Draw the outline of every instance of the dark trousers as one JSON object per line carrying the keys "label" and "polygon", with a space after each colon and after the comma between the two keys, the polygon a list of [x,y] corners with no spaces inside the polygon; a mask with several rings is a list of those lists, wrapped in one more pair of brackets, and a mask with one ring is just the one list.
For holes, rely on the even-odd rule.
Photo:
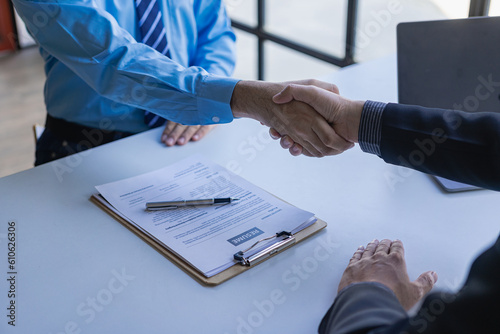
{"label": "dark trousers", "polygon": [[46,120],[45,129],[43,133],[37,141],[35,158],[35,166],[39,165],[83,151],[132,135],[132,133],[115,131],[110,131],[86,127],[78,124],[65,121],[48,115]]}

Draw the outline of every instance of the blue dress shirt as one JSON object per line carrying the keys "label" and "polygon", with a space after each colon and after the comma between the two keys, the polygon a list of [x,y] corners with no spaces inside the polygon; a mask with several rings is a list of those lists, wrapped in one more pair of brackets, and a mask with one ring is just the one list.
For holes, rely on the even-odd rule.
{"label": "blue dress shirt", "polygon": [[221,0],[157,0],[162,12],[172,59],[167,58],[149,46],[138,42],[140,34],[133,0],[13,0],[15,7],[39,45],[41,54],[45,60],[46,82],[44,92],[47,111],[51,116],[90,127],[113,131],[140,132],[149,128],[143,123],[145,109],[170,120],[188,125],[232,122],[233,116],[229,103],[237,80],[227,77],[233,73],[235,58],[235,37],[226,12]]}

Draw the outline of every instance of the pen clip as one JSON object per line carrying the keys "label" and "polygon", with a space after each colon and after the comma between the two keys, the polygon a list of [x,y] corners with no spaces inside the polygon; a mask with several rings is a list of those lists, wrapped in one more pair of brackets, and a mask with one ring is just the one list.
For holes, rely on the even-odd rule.
{"label": "pen clip", "polygon": [[[282,250],[296,243],[296,239],[290,232],[282,231],[270,237],[265,238],[258,241],[246,250],[235,253],[233,257],[236,261],[242,265],[249,266],[260,262],[268,258]],[[277,239],[280,238],[279,240],[264,248],[253,253],[252,250],[255,250],[257,245],[263,242],[273,239]],[[251,252],[251,254],[247,256],[244,255],[249,252]]]}
{"label": "pen clip", "polygon": [[146,211],[154,211],[167,210],[176,209],[179,207],[177,206],[158,206],[156,207],[148,207],[147,206]]}

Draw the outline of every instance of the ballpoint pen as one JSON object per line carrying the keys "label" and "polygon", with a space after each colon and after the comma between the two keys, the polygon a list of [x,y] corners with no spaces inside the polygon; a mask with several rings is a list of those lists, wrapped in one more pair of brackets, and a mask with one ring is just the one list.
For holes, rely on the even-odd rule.
{"label": "ballpoint pen", "polygon": [[204,199],[188,200],[174,201],[154,202],[150,202],[146,203],[146,210],[162,210],[175,209],[179,207],[189,206],[206,205],[215,205],[228,204],[238,200],[240,200],[236,198],[213,198],[209,199]]}

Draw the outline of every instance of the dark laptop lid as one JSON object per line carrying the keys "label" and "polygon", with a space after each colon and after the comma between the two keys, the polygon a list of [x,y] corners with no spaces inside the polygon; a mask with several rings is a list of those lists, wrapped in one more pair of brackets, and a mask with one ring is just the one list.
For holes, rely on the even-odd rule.
{"label": "dark laptop lid", "polygon": [[500,17],[482,17],[475,18],[451,20],[402,23],[398,25],[397,32],[399,103],[468,111],[500,111]]}
{"label": "dark laptop lid", "polygon": [[[400,103],[448,109],[456,109],[470,112],[481,111],[493,111],[500,112],[500,17],[483,17],[453,20],[400,23],[397,28],[398,74],[398,90]],[[434,177],[442,189],[448,192],[453,192],[480,189],[473,186],[462,184],[439,177]]]}

